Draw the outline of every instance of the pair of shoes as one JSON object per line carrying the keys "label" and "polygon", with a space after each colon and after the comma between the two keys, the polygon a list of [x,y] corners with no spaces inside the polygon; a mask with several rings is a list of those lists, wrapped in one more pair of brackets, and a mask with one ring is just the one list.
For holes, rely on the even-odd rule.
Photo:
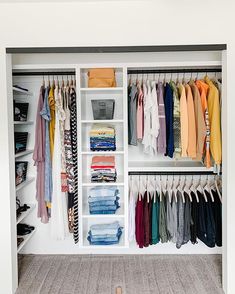
{"label": "pair of shoes", "polygon": [[21,224],[21,223],[17,225],[17,235],[20,236],[26,235],[31,233],[35,228],[34,226],[30,226],[26,224]]}
{"label": "pair of shoes", "polygon": [[17,211],[16,209],[17,219],[21,214],[21,213],[28,210],[29,208],[30,210],[30,206],[26,205],[28,204],[24,204],[22,207],[20,204],[20,200],[18,199],[16,199]]}
{"label": "pair of shoes", "polygon": [[17,237],[17,247],[21,246],[20,245],[24,240],[25,239],[21,237]]}

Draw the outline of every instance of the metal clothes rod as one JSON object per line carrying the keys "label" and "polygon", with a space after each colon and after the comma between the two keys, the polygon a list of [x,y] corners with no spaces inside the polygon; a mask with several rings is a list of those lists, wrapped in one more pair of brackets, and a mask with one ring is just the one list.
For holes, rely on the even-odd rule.
{"label": "metal clothes rod", "polygon": [[49,76],[64,76],[69,75],[67,76],[74,75],[75,75],[75,71],[63,71],[65,72],[59,71],[31,71],[27,71],[25,72],[13,72],[12,75],[15,76]]}
{"label": "metal clothes rod", "polygon": [[207,73],[211,72],[213,73],[218,72],[222,72],[222,69],[220,68],[192,68],[190,69],[138,69],[128,70],[128,74],[151,74],[160,73],[158,74],[165,73]]}
{"label": "metal clothes rod", "polygon": [[217,175],[212,171],[178,171],[144,171],[131,171],[127,173],[129,174],[127,175]]}

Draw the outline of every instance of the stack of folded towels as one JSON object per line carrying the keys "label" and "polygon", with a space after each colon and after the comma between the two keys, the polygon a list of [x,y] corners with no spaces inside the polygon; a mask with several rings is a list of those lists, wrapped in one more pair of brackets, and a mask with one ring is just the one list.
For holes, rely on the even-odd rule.
{"label": "stack of folded towels", "polygon": [[113,127],[109,126],[105,126],[97,124],[95,124],[90,131],[90,150],[93,151],[115,151],[116,149],[116,141],[115,130]]}
{"label": "stack of folded towels", "polygon": [[91,188],[89,192],[88,202],[89,204],[89,208],[90,214],[115,214],[117,209],[120,207],[119,202],[120,197],[119,196],[119,190],[114,186],[105,187],[101,186],[96,186],[98,187]]}
{"label": "stack of folded towels", "polygon": [[91,167],[91,182],[115,182],[117,177],[115,165],[115,157],[113,156],[95,156],[92,158]]}
{"label": "stack of folded towels", "polygon": [[87,238],[91,246],[92,245],[109,245],[118,244],[121,236],[122,234],[122,227],[120,226],[118,220],[114,222],[109,224],[99,224],[91,225],[90,230],[88,233],[88,237]]}

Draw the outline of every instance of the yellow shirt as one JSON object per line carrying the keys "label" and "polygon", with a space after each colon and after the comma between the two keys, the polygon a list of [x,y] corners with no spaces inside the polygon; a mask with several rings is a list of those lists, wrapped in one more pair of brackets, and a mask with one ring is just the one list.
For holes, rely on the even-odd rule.
{"label": "yellow shirt", "polygon": [[208,95],[207,97],[208,109],[210,125],[211,129],[210,148],[211,154],[216,164],[221,164],[222,158],[222,145],[221,136],[220,111],[220,107],[219,92],[218,90],[211,80],[207,77],[205,77],[205,81],[209,87]]}
{"label": "yellow shirt", "polygon": [[180,114],[181,132],[181,141],[182,153],[182,157],[187,157],[188,141],[188,113],[186,96],[185,87],[181,84],[179,84],[179,88],[180,100]]}

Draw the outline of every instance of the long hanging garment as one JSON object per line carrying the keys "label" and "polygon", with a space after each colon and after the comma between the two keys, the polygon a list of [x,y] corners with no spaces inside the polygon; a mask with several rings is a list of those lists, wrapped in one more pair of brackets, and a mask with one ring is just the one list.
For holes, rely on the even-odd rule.
{"label": "long hanging garment", "polygon": [[44,97],[45,89],[43,85],[40,89],[40,93],[38,103],[36,122],[35,135],[35,144],[33,156],[34,164],[36,165],[37,169],[36,192],[36,198],[38,202],[38,215],[41,219],[42,223],[48,223],[48,214],[44,197],[45,193],[44,194],[45,188],[45,121],[42,117],[40,113],[43,107],[44,101]]}
{"label": "long hanging garment", "polygon": [[72,155],[73,159],[74,175],[74,192],[73,190],[74,197],[73,195],[74,201],[73,205],[74,217],[74,229],[73,233],[74,241],[76,244],[79,240],[79,236],[78,209],[78,171],[77,164],[78,166],[77,157],[77,115],[76,96],[76,92],[74,87],[72,86],[70,89],[70,115],[71,131],[71,135]]}
{"label": "long hanging garment", "polygon": [[64,133],[61,132],[60,125],[61,121],[63,121],[63,113],[61,105],[61,95],[59,95],[58,86],[56,86],[55,93],[55,102],[56,106],[55,119],[54,145],[53,160],[52,176],[53,180],[53,185],[54,187],[52,196],[51,219],[51,234],[54,239],[60,240],[64,240],[69,233],[68,229],[67,206],[66,192],[63,192],[61,188],[61,174],[62,162],[61,157],[62,151],[62,147],[60,135]]}
{"label": "long hanging garment", "polygon": [[73,233],[74,227],[74,168],[72,152],[72,145],[71,132],[70,119],[69,98],[69,89],[68,87],[64,87],[62,93],[63,93],[65,114],[66,114],[65,124],[64,137],[65,154],[66,162],[66,172],[67,176],[68,192],[68,215],[69,229],[70,233]]}

